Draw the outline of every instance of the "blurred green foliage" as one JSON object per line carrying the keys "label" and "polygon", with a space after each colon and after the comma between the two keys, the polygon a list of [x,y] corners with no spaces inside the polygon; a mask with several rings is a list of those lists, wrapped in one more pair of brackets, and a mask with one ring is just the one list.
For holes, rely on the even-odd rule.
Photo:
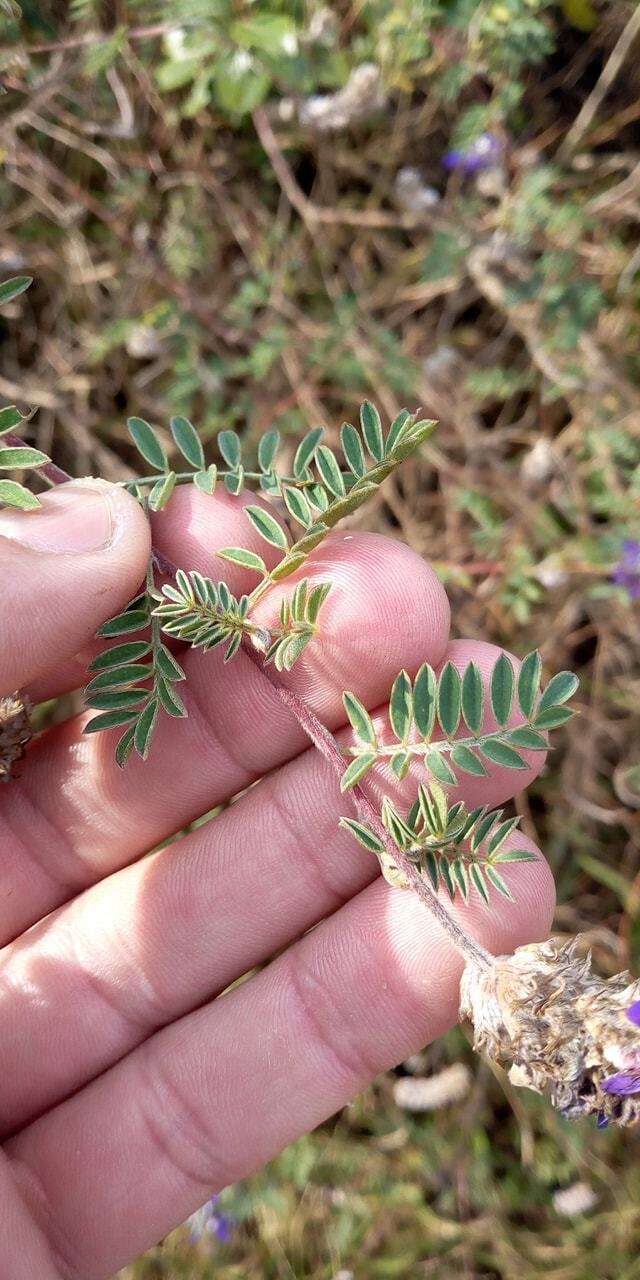
{"label": "blurred green foliage", "polygon": [[[550,668],[581,670],[581,711],[519,812],[550,857],[559,887],[558,932],[587,931],[603,972],[640,964],[638,717],[640,679],[637,606],[610,580],[623,538],[640,538],[640,255],[637,208],[640,79],[637,40],[611,78],[602,74],[637,10],[628,0],[372,0],[367,4],[222,0],[41,0],[1,2],[0,278],[27,271],[36,281],[3,321],[0,397],[37,409],[29,439],[72,471],[127,479],[136,463],[123,426],[128,413],[162,424],[183,413],[208,437],[232,427],[253,440],[276,425],[287,442],[322,421],[332,432],[363,398],[373,398],[391,418],[404,403],[442,421],[419,462],[390,482],[364,519],[434,560],[451,596],[456,633],[489,638],[521,654],[539,644]],[[475,1078],[467,1101],[421,1117],[398,1111],[390,1077],[223,1200],[240,1222],[231,1245],[191,1246],[182,1230],[127,1274],[137,1277],[305,1278],[464,1277],[470,1280],[631,1280],[639,1275],[637,1139],[569,1126],[478,1064],[457,1031],[429,1051],[420,1069],[428,1073],[462,1056]],[[502,148],[496,163],[472,172],[442,164],[448,152],[472,147],[487,131]],[[553,1191],[586,1180],[597,1197],[591,1212],[565,1219],[553,1209]]]}

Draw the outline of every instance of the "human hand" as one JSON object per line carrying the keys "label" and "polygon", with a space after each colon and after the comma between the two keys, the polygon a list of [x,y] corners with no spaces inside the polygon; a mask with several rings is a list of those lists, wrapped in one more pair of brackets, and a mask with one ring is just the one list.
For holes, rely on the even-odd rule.
{"label": "human hand", "polygon": [[[14,1280],[99,1280],[152,1244],[223,1186],[246,1175],[343,1105],[374,1078],[456,1022],[461,958],[411,893],[389,888],[375,862],[337,822],[352,804],[261,672],[241,653],[223,672],[220,651],[186,653],[188,721],[160,721],[149,762],[116,768],[109,734],[81,737],[84,716],[48,730],[31,750],[18,779],[0,791],[0,1101],[0,1273]],[[143,577],[150,545],[141,509],[124,491],[96,482],[77,482],[45,497],[46,512],[0,515],[0,694],[25,687],[37,701],[80,685],[96,626],[126,605]],[[285,679],[334,731],[344,724],[341,691],[352,688],[370,709],[379,708],[398,669],[474,660],[486,674],[498,650],[479,641],[448,641],[449,612],[444,591],[430,568],[406,546],[368,533],[332,534],[305,567],[305,575],[335,582],[323,611],[323,633]],[[250,580],[240,567],[214,560],[215,549],[236,543],[265,552],[242,512],[242,500],[219,491],[211,498],[190,487],[176,492],[168,509],[154,519],[154,543],[174,562],[225,578],[236,592]],[[516,905],[497,898],[488,908],[456,902],[452,909],[487,948],[498,953],[547,934],[553,905],[552,877],[541,857],[535,862],[509,864],[504,873],[517,895]],[[487,778],[466,777],[457,794],[470,804],[503,802],[540,770],[543,753],[536,753],[526,774],[493,767]],[[212,821],[148,857],[142,855],[206,811],[251,786],[261,780]],[[261,964],[260,972],[218,999],[233,981]]]}

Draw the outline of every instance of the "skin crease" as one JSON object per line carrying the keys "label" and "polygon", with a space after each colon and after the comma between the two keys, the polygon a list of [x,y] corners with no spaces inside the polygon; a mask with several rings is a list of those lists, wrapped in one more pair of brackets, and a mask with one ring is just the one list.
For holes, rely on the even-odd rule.
{"label": "skin crease", "polygon": [[[119,772],[112,762],[113,735],[81,738],[82,718],[48,731],[31,752],[20,779],[0,793],[0,927],[0,1127],[5,1139],[0,1174],[0,1272],[17,1280],[95,1280],[109,1276],[203,1203],[211,1192],[243,1176],[347,1102],[374,1077],[455,1023],[461,963],[438,926],[412,894],[390,889],[377,873],[377,864],[336,822],[352,805],[259,671],[240,655],[221,675],[219,653],[187,653],[189,721],[160,724],[150,761]],[[313,556],[310,576],[335,583],[324,612],[322,634],[287,679],[334,731],[345,724],[340,692],[351,687],[385,726],[385,695],[399,668],[476,660],[486,677],[499,650],[480,642],[448,640],[449,612],[443,589],[428,566],[408,548],[375,535],[337,532]],[[95,626],[127,602],[142,576],[149,538],[132,498],[117,492],[116,535],[102,557],[107,585],[98,616],[85,617],[48,553],[0,544],[1,566],[10,575],[14,556],[21,558],[20,595],[12,602],[18,618],[29,618],[36,591],[42,610],[56,608],[55,635],[45,667],[39,636],[22,644],[23,672],[16,669],[15,632],[0,620],[0,667],[17,686],[34,680],[40,697],[73,676],[73,655],[87,649]],[[234,500],[183,489],[154,521],[154,541],[173,562],[226,578],[234,591],[250,588],[256,578],[213,558],[215,548],[237,543],[266,552]],[[456,912],[486,947],[498,953],[547,934],[553,907],[552,877],[543,859],[504,868],[518,903],[456,904]],[[469,803],[502,803],[534,777],[544,759],[536,752],[526,772],[497,769],[460,787]],[[259,778],[259,782],[214,821],[147,858],[140,856],[191,819]],[[234,978],[281,952],[249,981],[221,995]],[[262,605],[268,621],[281,592]],[[390,781],[370,778],[371,795]],[[416,784],[410,777],[402,786],[405,801]]]}

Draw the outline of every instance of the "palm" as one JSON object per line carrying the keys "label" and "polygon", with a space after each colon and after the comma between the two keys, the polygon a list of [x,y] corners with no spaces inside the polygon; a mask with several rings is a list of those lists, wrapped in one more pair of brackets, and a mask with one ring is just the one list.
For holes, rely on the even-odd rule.
{"label": "palm", "polygon": [[[262,675],[241,655],[223,672],[218,652],[187,655],[189,720],[159,727],[150,761],[116,769],[110,741],[82,738],[77,720],[50,730],[34,749],[22,774],[0,797],[1,968],[0,973],[0,1114],[7,1162],[0,1169],[0,1254],[13,1277],[105,1277],[153,1242],[217,1190],[268,1160],[281,1147],[340,1107],[373,1078],[455,1022],[459,960],[413,896],[391,889],[376,875],[377,865],[337,824],[351,804]],[[324,634],[288,679],[332,729],[343,724],[341,690],[352,687],[370,709],[379,707],[397,670],[448,657],[490,668],[496,650],[478,642],[448,642],[448,607],[431,569],[404,547],[371,535],[335,535],[313,559],[313,573],[336,582],[324,612]],[[27,684],[39,699],[80,683],[82,650],[96,626],[125,603],[144,573],[146,529],[131,500],[118,493],[121,533],[108,551],[80,557],[43,555],[40,581],[20,559],[24,553],[0,536],[0,563],[9,596],[0,627],[0,693]],[[155,543],[175,562],[215,574],[214,548],[252,539],[237,499],[180,491],[155,525]],[[486,946],[497,951],[545,933],[553,892],[544,862],[510,867],[519,905],[462,908]],[[470,802],[496,803],[513,795],[514,775],[496,767],[488,779],[469,779],[462,792]],[[141,856],[204,812],[244,790],[259,777],[261,781],[214,820],[148,857]],[[243,570],[220,564],[234,590],[243,588]],[[259,972],[217,1000],[225,988],[257,965]]]}

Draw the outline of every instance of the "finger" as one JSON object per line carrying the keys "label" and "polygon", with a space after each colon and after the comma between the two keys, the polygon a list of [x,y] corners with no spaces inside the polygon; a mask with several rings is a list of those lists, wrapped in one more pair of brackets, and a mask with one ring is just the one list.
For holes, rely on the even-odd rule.
{"label": "finger", "polygon": [[63,1280],[54,1264],[44,1234],[34,1221],[15,1181],[10,1163],[0,1151],[0,1260],[7,1275],[13,1280]]}
{"label": "finger", "polygon": [[[154,1030],[202,1003],[333,911],[376,876],[379,863],[338,826],[340,815],[352,813],[351,798],[340,794],[332,769],[311,749],[264,780],[213,821],[178,842],[112,876],[49,917],[0,954],[0,1078],[4,1080],[0,1110],[0,1133],[10,1132],[105,1069]],[[482,793],[474,786],[473,804],[502,802],[519,787],[520,771],[504,769],[482,780]],[[446,651],[454,661],[484,665],[489,677],[498,653],[494,646],[472,642],[453,642]],[[399,786],[392,776],[385,781],[386,790],[392,787],[404,812],[412,802],[423,771]],[[476,780],[467,777],[457,793],[466,800],[466,786]],[[376,723],[389,720],[386,709],[373,717]]]}
{"label": "finger", "polygon": [[[189,653],[183,662],[189,676],[184,698],[190,712],[188,721],[160,718],[150,759],[144,764],[136,759],[122,772],[113,761],[113,735],[80,736],[81,720],[54,728],[36,747],[19,785],[11,789],[2,811],[8,831],[0,858],[0,880],[6,887],[0,910],[0,937],[4,942],[78,890],[127,862],[306,747],[307,739],[260,671],[242,652],[226,666],[218,649],[209,654]],[[321,634],[313,644],[319,673],[314,691],[333,727],[344,718],[341,698],[342,670],[336,658],[332,700],[329,696],[331,672],[321,673],[325,648],[335,654],[342,645],[351,654],[352,674],[350,680],[370,706],[381,700],[397,668],[405,663],[415,667],[429,654],[437,662],[446,642],[448,622],[447,596],[430,568],[406,547],[376,535],[353,535],[349,561],[341,563],[338,581],[325,606]],[[317,572],[312,558],[307,570],[309,579],[326,579],[326,558]],[[343,538],[334,534],[337,559],[342,556]],[[224,521],[211,528],[226,541]],[[350,612],[346,613],[342,595],[349,594]]]}
{"label": "finger", "polygon": [[[96,1081],[33,1124],[8,1144],[8,1152],[39,1189],[54,1245],[66,1261],[69,1276],[95,1280],[112,1272],[187,1216],[216,1188],[242,1177],[274,1156],[282,1147],[335,1112],[375,1076],[450,1027],[456,1020],[461,960],[439,927],[412,894],[391,889],[379,879],[253,979],[162,1031]],[[543,862],[510,866],[506,873],[519,902],[482,909],[475,904],[455,910],[484,945],[500,953],[527,939],[545,937],[550,922],[553,899],[552,879]]]}
{"label": "finger", "polygon": [[0,694],[9,693],[38,680],[40,695],[47,696],[47,681],[55,681],[56,668],[68,662],[90,640],[99,625],[120,609],[134,594],[145,575],[150,543],[148,525],[137,502],[122,489],[98,480],[74,481],[43,495],[41,508],[30,512],[0,511],[0,581],[2,585],[2,608],[0,614]]}

